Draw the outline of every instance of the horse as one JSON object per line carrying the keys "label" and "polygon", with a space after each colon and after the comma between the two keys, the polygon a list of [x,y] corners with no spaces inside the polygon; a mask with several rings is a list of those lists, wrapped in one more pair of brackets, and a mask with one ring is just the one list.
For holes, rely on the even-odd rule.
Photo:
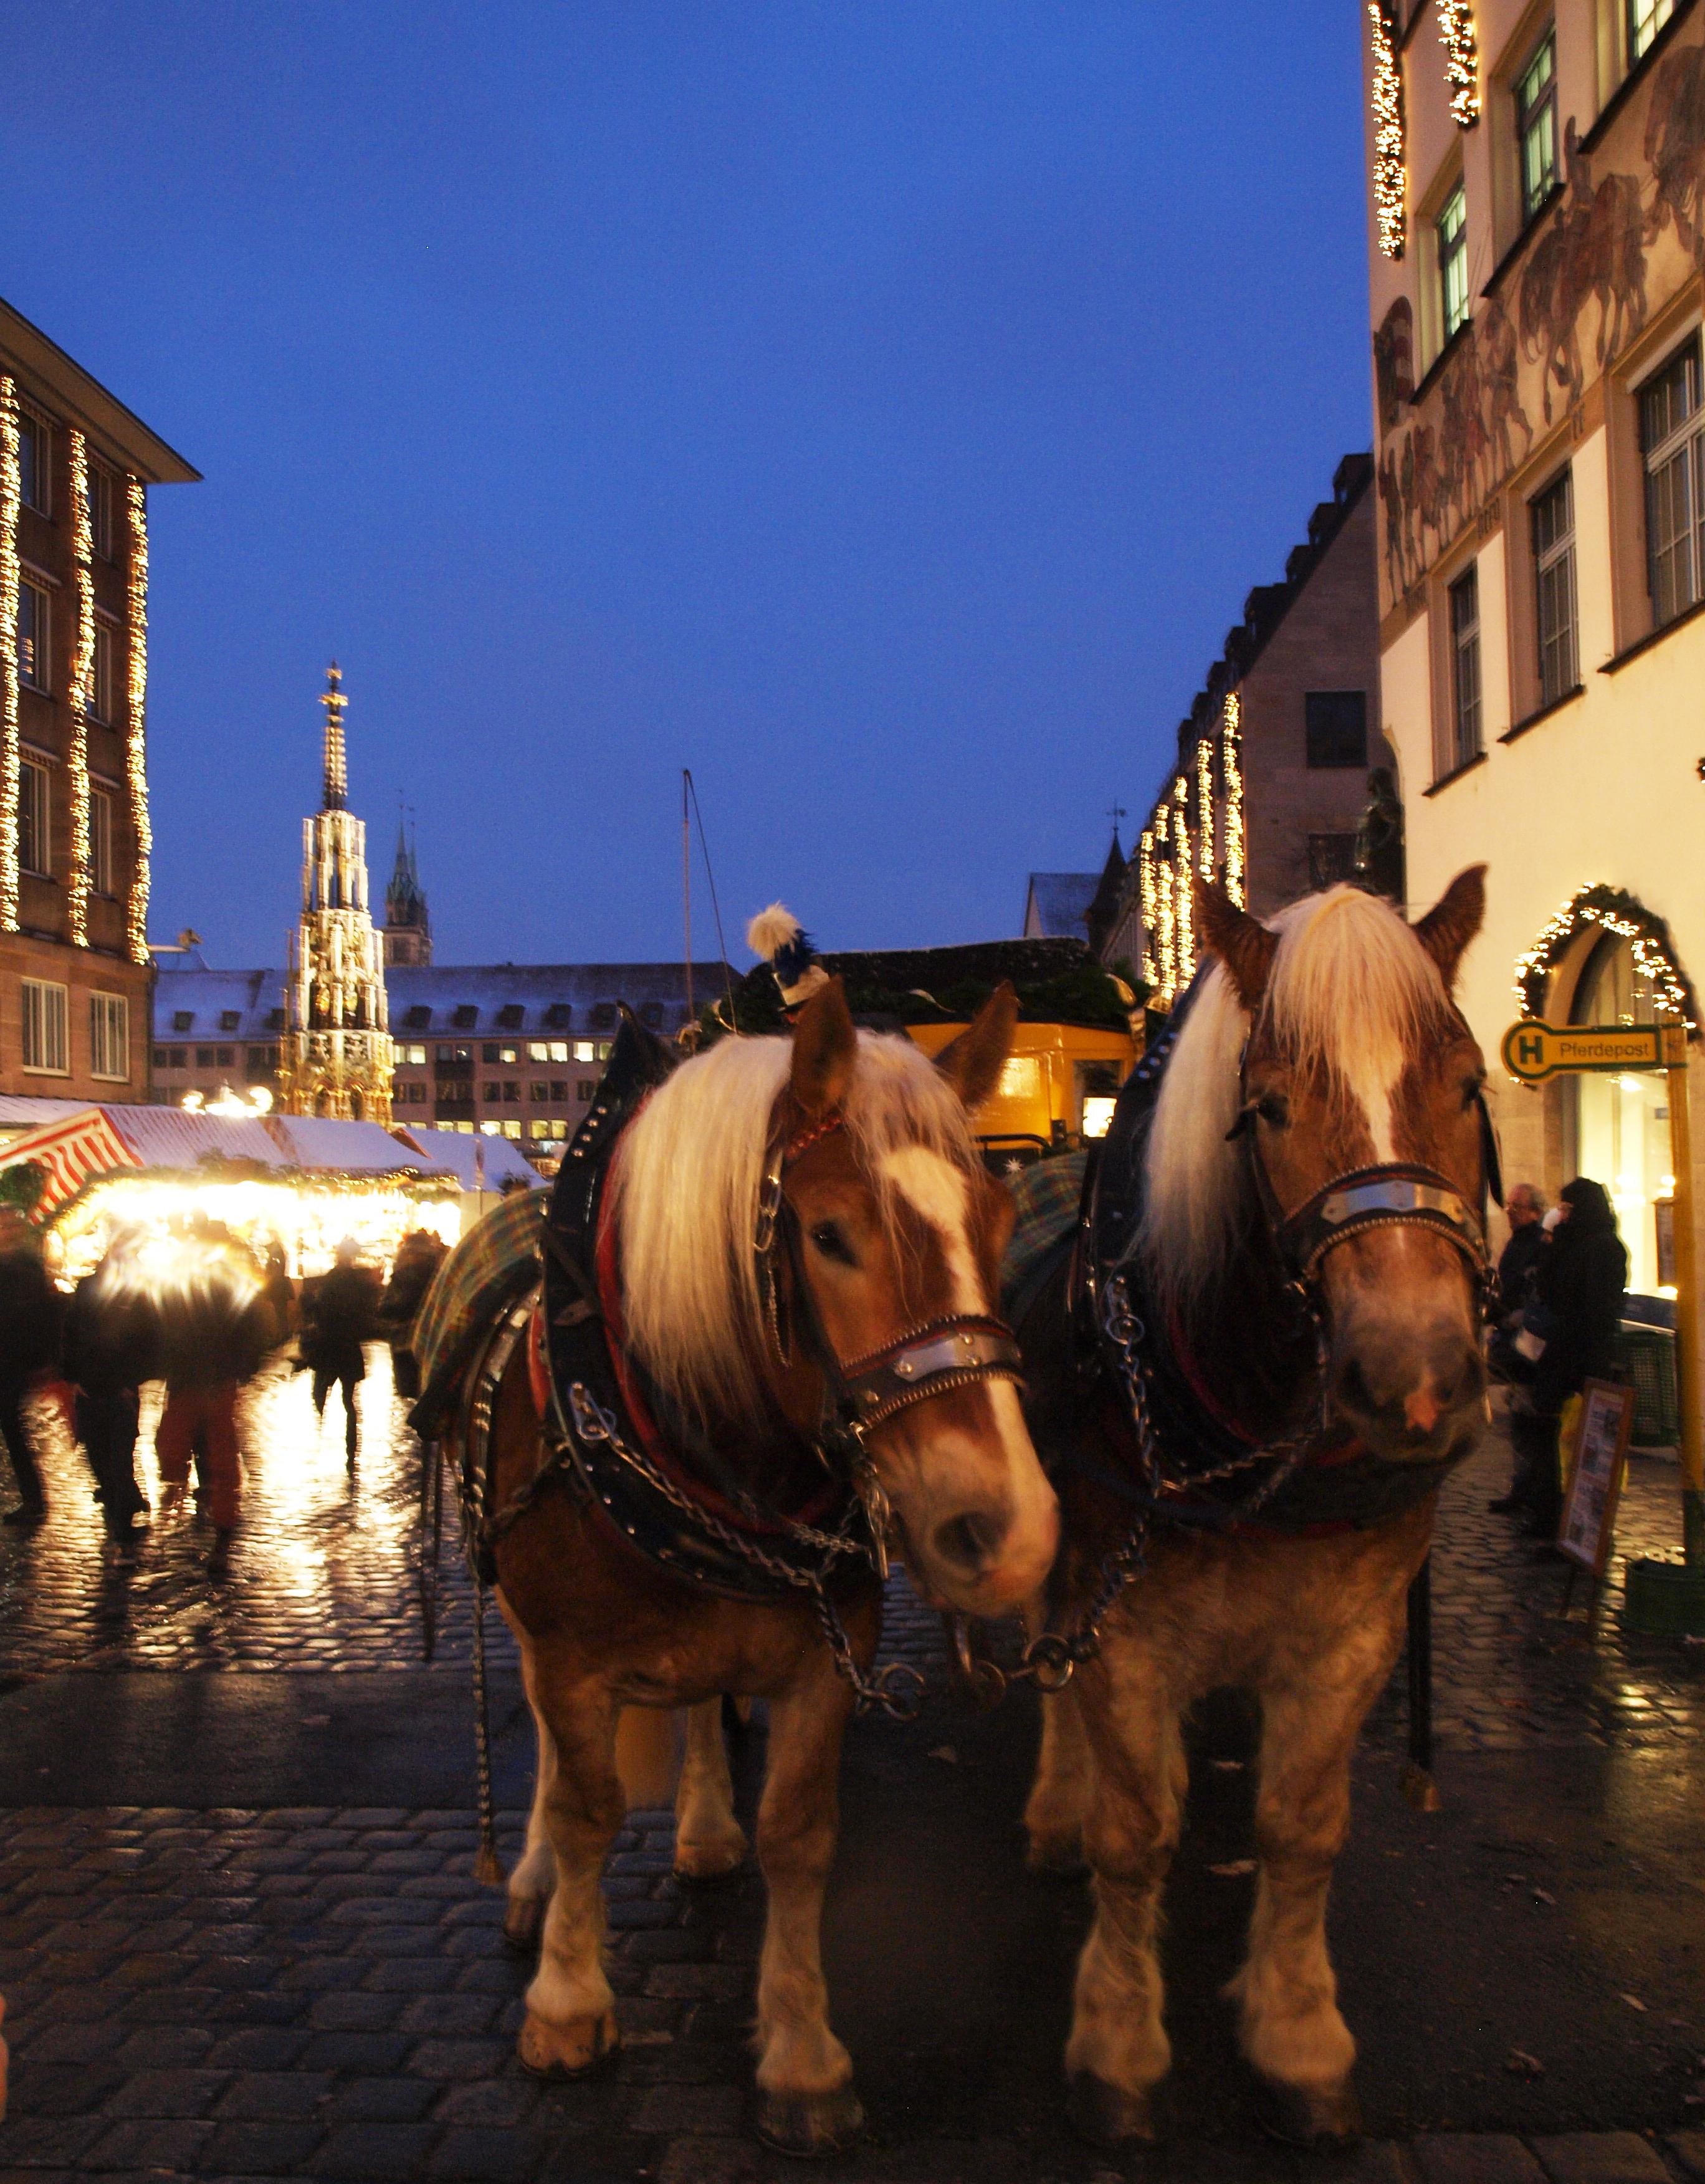
{"label": "horse", "polygon": [[1066,2059],[1073,2120],[1085,2137],[1110,2147],[1152,2139],[1156,2092],[1171,2064],[1156,1943],[1162,1895],[1188,1780],[1180,1718],[1211,1690],[1240,1686],[1261,1701],[1257,1891],[1245,1963],[1229,1989],[1273,2129],[1311,2147],[1350,2141],[1359,2127],[1351,2076],[1356,2044],[1339,2011],[1323,1927],[1329,1881],[1348,1826],[1351,1748],[1400,1652],[1408,1587],[1427,1557],[1438,1485],[1471,1446],[1485,1406],[1479,1296],[1485,1266],[1481,1195],[1491,1159],[1480,1052],[1451,994],[1457,963],[1484,916],[1483,867],[1473,867],[1413,928],[1385,901],[1345,885],[1308,897],[1263,923],[1199,880],[1196,928],[1213,960],[1123,1094],[1073,1254],[1017,1315],[1032,1429],[1061,1493],[1064,1543],[1032,1670],[1047,1690],[1040,1762],[1025,1814],[1033,1869],[1092,1869],[1096,1914],[1078,1965]]}
{"label": "horse", "polygon": [[[596,1106],[566,1156],[545,1221],[543,1304],[510,1313],[513,1340],[488,1374],[489,1468],[473,1500],[538,1731],[538,1764],[525,1852],[508,1880],[507,1937],[540,1952],[517,2043],[522,2064],[542,2075],[583,2074],[618,2045],[613,1998],[602,1963],[601,1863],[627,1810],[615,1754],[623,1708],[692,1709],[679,1811],[683,1876],[729,1870],[744,1855],[720,1732],[720,1694],[767,1702],[767,1772],[755,1831],[769,1899],[755,2007],[759,2133],[786,2153],[822,2154],[850,2142],[862,2124],[848,2053],[830,2027],[820,1953],[821,1903],[835,1846],[839,1748],[855,1696],[892,1696],[871,1677],[889,1539],[930,1598],[1000,1613],[1040,1585],[1057,1550],[1057,1508],[1022,1417],[1016,1346],[995,1315],[1011,1201],[979,1162],[967,1119],[999,1080],[1017,1012],[1006,986],[933,1064],[907,1039],[855,1031],[838,980],[805,1004],[792,1037],[730,1037],[671,1068],[660,1061],[634,1100],[610,1089],[638,1028],[625,1024]],[[588,1262],[564,1262],[577,1209],[587,1217]]]}

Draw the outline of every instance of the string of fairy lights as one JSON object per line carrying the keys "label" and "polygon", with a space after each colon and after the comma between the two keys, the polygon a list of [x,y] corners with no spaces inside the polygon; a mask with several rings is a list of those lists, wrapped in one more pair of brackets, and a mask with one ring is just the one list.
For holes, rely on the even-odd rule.
{"label": "string of fairy lights", "polygon": [[1630,941],[1636,971],[1650,983],[1653,1005],[1659,1013],[1679,1019],[1694,1032],[1699,1028],[1697,1007],[1690,984],[1675,960],[1666,923],[1624,892],[1600,883],[1579,889],[1561,907],[1530,948],[1516,960],[1515,994],[1524,1018],[1542,1016],[1547,981],[1580,933],[1588,927],[1599,928]]}
{"label": "string of fairy lights", "polygon": [[1173,883],[1174,899],[1175,991],[1187,985],[1196,967],[1190,865],[1187,779],[1180,773],[1173,788],[1171,820],[1173,846]]}
{"label": "string of fairy lights", "polygon": [[1474,13],[1470,0],[1436,0],[1440,39],[1446,55],[1446,73],[1451,118],[1460,129],[1474,127],[1480,115],[1478,48]]}
{"label": "string of fairy lights", "polygon": [[1220,881],[1239,907],[1247,900],[1240,699],[1234,689],[1225,698],[1218,733],[1201,736],[1195,744],[1194,767],[1179,768],[1157,801],[1135,850],[1137,893],[1140,915],[1140,975],[1150,990],[1151,1007],[1166,1011],[1195,972],[1197,961],[1192,877]]}
{"label": "string of fairy lights", "polygon": [[20,432],[15,384],[9,376],[0,376],[0,931],[16,932],[20,920],[18,827],[20,767],[18,659],[13,633],[17,627],[20,572],[16,539],[21,496]]}
{"label": "string of fairy lights", "polygon": [[139,477],[126,476],[125,488],[128,537],[126,683],[125,734],[125,758],[129,806],[134,838],[134,861],[126,910],[126,942],[132,961],[148,962],[147,923],[150,887],[152,839],[147,786],[145,713],[148,566],[144,488]]}
{"label": "string of fairy lights", "polygon": [[[1373,206],[1379,249],[1395,261],[1404,256],[1407,220],[1406,126],[1403,84],[1393,0],[1368,0],[1372,63],[1371,95],[1373,125]],[[1459,130],[1476,126],[1482,111],[1477,33],[1472,0],[1437,0],[1436,14],[1451,117]]]}
{"label": "string of fairy lights", "polygon": [[1225,841],[1224,884],[1232,901],[1240,908],[1246,905],[1246,854],[1245,825],[1240,695],[1234,689],[1225,696],[1221,729],[1221,772],[1224,791],[1224,826]]}
{"label": "string of fairy lights", "polygon": [[1212,749],[1209,738],[1201,738],[1196,747],[1196,788],[1198,819],[1196,844],[1196,869],[1204,879],[1212,881],[1216,874],[1215,853],[1214,805],[1212,781]]}
{"label": "string of fairy lights", "polygon": [[1140,914],[1140,951],[1139,976],[1152,994],[1159,989],[1160,979],[1156,934],[1158,894],[1154,831],[1152,827],[1144,828],[1139,844],[1139,897]]}
{"label": "string of fairy lights", "polygon": [[73,946],[87,946],[90,884],[90,789],[88,754],[88,715],[92,693],[95,633],[92,536],[86,443],[81,432],[73,429],[67,434],[70,493],[70,522],[75,616],[71,682],[69,693],[66,775],[70,842],[67,891],[67,933]]}

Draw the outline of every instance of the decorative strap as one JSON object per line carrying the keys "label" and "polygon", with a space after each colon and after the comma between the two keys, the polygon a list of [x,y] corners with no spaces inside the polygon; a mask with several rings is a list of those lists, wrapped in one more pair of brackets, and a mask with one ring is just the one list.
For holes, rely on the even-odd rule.
{"label": "decorative strap", "polygon": [[1013,1331],[1001,1321],[984,1317],[966,1316],[940,1320],[906,1334],[883,1349],[849,1361],[839,1368],[841,1386],[854,1420],[865,1434],[874,1430],[907,1407],[955,1388],[999,1377],[1022,1384],[1022,1360]]}
{"label": "decorative strap", "polygon": [[1394,1162],[1369,1167],[1340,1175],[1275,1225],[1279,1246],[1295,1279],[1310,1281],[1327,1252],[1356,1234],[1377,1227],[1396,1225],[1427,1227],[1443,1235],[1462,1252],[1478,1273],[1486,1266],[1488,1255],[1479,1217],[1445,1175],[1419,1164]]}

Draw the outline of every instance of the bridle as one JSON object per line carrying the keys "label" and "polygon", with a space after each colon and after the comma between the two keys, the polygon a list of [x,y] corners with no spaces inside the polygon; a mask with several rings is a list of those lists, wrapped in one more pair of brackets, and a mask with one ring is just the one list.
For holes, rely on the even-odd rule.
{"label": "bridle", "polygon": [[822,1377],[822,1402],[811,1443],[827,1468],[844,1470],[866,1511],[879,1577],[887,1580],[892,1512],[868,1452],[868,1438],[906,1409],[955,1390],[1001,1379],[1022,1386],[1022,1362],[1014,1332],[1003,1320],[984,1314],[949,1314],[911,1329],[879,1347],[850,1359],[841,1359],[822,1324],[805,1268],[798,1217],[786,1195],[783,1180],[788,1169],[812,1146],[845,1127],[838,1108],[792,1133],[778,1133],[772,1139],[760,1190],[754,1246],[766,1318],[777,1358],[785,1366],[794,1362],[790,1319],[798,1323],[801,1349]]}

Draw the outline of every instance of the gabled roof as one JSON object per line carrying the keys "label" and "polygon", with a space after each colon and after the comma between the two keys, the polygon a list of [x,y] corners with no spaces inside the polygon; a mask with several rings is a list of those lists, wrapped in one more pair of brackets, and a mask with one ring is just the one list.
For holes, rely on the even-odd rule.
{"label": "gabled roof", "polygon": [[90,437],[97,447],[150,483],[199,482],[201,474],[56,343],[3,300],[0,300],[0,354],[48,390],[52,405]]}
{"label": "gabled roof", "polygon": [[1100,885],[1101,875],[1093,872],[1033,872],[1029,875],[1023,930],[1025,938],[1087,939],[1087,915]]}

